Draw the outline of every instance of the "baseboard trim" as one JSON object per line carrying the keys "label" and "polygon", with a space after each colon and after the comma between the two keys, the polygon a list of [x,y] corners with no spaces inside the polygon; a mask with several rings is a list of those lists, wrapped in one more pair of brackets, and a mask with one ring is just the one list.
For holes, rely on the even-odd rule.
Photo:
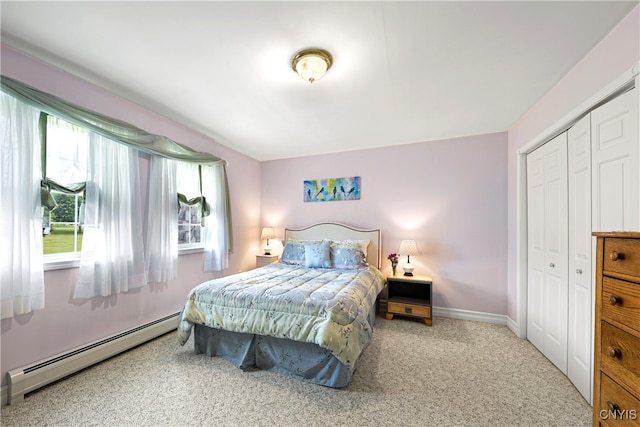
{"label": "baseboard trim", "polygon": [[8,404],[8,385],[7,385],[0,387],[0,394],[1,396],[0,401],[0,405],[3,406],[4,406]]}
{"label": "baseboard trim", "polygon": [[171,331],[176,329],[179,313],[177,313],[94,343],[27,366],[11,370],[7,373],[8,377],[8,385],[2,388],[2,394],[3,404],[10,405],[24,400],[24,395],[57,380],[102,361]]}
{"label": "baseboard trim", "polygon": [[526,334],[525,336],[520,336],[519,330],[520,330],[519,326],[517,322],[511,318],[507,316],[507,322],[506,326],[517,336],[520,338],[526,338]]}
{"label": "baseboard trim", "polygon": [[464,320],[477,321],[486,323],[490,323],[508,326],[507,317],[506,315],[500,315],[496,314],[449,308],[443,307],[433,307],[433,315],[436,316],[451,318]]}

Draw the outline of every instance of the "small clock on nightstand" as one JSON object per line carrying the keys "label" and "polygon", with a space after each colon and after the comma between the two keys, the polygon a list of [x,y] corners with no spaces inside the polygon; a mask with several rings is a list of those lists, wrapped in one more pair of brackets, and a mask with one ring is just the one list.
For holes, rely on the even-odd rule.
{"label": "small clock on nightstand", "polygon": [[278,261],[278,255],[266,255],[262,254],[260,255],[256,255],[256,264],[258,268],[264,266],[274,263]]}

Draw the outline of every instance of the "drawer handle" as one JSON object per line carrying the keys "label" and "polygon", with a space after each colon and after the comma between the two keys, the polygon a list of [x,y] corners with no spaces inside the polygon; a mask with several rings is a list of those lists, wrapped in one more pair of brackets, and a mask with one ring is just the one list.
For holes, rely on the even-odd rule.
{"label": "drawer handle", "polygon": [[624,260],[625,257],[623,253],[618,253],[617,251],[613,251],[610,255],[610,259],[615,262],[616,261],[620,260]]}
{"label": "drawer handle", "polygon": [[550,263],[549,265],[552,269],[553,267],[554,269],[555,265],[554,263]]}
{"label": "drawer handle", "polygon": [[580,269],[576,269],[576,274],[582,275],[580,274],[582,274],[582,270]]}
{"label": "drawer handle", "polygon": [[405,307],[405,313],[411,314],[412,312],[412,308],[408,307]]}
{"label": "drawer handle", "polygon": [[609,300],[610,304],[616,306],[614,305],[621,304],[622,304],[622,300],[621,298],[614,295],[611,295],[610,299]]}
{"label": "drawer handle", "polygon": [[607,352],[610,357],[615,358],[620,356],[621,354],[621,352],[619,350],[615,349],[612,347],[608,347]]}
{"label": "drawer handle", "polygon": [[617,412],[620,411],[620,407],[616,404],[611,402],[612,401],[607,401],[607,404],[610,410],[613,411]]}

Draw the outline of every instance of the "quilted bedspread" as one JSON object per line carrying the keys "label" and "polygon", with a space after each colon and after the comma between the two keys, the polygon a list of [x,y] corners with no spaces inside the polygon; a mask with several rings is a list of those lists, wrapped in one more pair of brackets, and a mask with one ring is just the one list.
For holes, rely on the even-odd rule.
{"label": "quilted bedspread", "polygon": [[344,364],[352,368],[371,338],[372,328],[369,322],[370,315],[375,308],[375,299],[384,286],[384,278],[378,269],[372,267],[350,270],[311,268],[277,263],[256,269],[205,282],[192,289],[187,298],[178,324],[178,338],[181,345],[185,344],[195,323],[229,331],[256,334],[290,339],[296,341],[314,343],[329,350]]}

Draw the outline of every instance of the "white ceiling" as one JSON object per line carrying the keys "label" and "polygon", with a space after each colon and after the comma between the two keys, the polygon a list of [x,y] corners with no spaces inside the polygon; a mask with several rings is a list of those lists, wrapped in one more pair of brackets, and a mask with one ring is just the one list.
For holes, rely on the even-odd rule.
{"label": "white ceiling", "polygon": [[[597,1],[390,2],[149,2],[24,2],[0,1],[2,43],[90,81],[158,113],[182,123],[258,161],[506,131],[619,22],[639,2]],[[291,59],[300,48],[321,47],[331,52],[335,62],[324,78],[310,85],[299,78],[291,68]]]}

